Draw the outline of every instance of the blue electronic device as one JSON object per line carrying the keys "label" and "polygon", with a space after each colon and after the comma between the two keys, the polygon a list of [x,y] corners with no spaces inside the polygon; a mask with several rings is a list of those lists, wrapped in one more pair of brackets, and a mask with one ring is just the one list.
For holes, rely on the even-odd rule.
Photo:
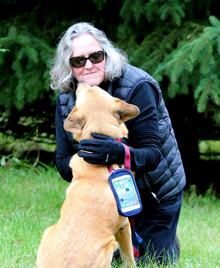
{"label": "blue electronic device", "polygon": [[131,171],[127,169],[120,169],[112,172],[109,177],[109,181],[117,203],[119,214],[123,216],[128,217],[133,216],[139,213],[142,209],[142,205],[140,195],[136,184],[135,179]]}

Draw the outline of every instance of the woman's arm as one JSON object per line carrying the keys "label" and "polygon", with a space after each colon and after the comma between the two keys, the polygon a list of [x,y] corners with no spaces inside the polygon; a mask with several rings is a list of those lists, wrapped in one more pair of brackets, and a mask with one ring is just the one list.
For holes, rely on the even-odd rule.
{"label": "woman's arm", "polygon": [[133,104],[139,107],[141,113],[136,117],[126,122],[129,132],[129,137],[127,140],[127,144],[130,148],[132,159],[132,170],[144,170],[145,172],[149,172],[155,170],[160,161],[161,156],[161,152],[160,150],[161,146],[159,133],[158,112],[158,97],[156,89],[155,89],[146,82],[142,82],[136,89],[130,99],[129,103]]}
{"label": "woman's arm", "polygon": [[56,166],[60,174],[63,179],[69,182],[71,182],[72,178],[72,171],[70,167],[69,166],[70,159],[71,159],[74,153],[72,147],[71,142],[68,138],[67,134],[63,127],[63,122],[61,114],[61,109],[59,101],[59,99],[57,99],[56,108],[55,120],[56,128],[56,135],[57,147],[56,162]]}

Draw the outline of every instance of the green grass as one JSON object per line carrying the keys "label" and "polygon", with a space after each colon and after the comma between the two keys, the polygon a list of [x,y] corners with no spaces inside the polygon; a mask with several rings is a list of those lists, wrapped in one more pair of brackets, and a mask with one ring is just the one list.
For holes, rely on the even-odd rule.
{"label": "green grass", "polygon": [[1,251],[0,258],[0,267],[34,267],[35,263],[38,246],[45,228],[55,223],[59,217],[59,211],[65,196],[65,190],[68,184],[61,179],[55,170],[51,169],[47,170],[38,170],[19,168],[0,169],[0,182],[1,186],[0,199],[0,211],[1,215],[0,220],[0,247]]}
{"label": "green grass", "polygon": [[[58,221],[60,209],[65,198],[65,189],[69,184],[62,180],[55,169],[40,167],[36,169],[29,167],[24,168],[18,167],[0,168],[0,184],[1,186],[0,197],[0,267],[3,268],[25,267],[29,268],[36,267],[36,257],[37,251],[44,229]],[[211,267],[215,268],[219,267],[220,247],[220,201],[213,196],[211,190],[206,193],[206,196],[196,196],[194,187],[190,194],[185,192],[181,215],[178,227],[178,235],[181,241],[181,254],[179,262],[176,267],[192,268],[197,267]],[[148,267],[157,267],[152,264]],[[115,264],[116,268],[121,265]]]}

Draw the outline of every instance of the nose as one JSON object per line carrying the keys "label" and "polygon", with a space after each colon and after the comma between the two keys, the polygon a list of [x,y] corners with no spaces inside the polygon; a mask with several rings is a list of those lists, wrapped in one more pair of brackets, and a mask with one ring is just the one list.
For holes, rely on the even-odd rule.
{"label": "nose", "polygon": [[85,68],[89,69],[93,67],[93,63],[88,59],[86,61]]}

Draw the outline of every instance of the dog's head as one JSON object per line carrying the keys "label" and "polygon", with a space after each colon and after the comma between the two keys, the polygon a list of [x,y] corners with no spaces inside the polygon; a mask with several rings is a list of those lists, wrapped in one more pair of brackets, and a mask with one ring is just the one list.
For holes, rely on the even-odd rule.
{"label": "dog's head", "polygon": [[139,108],[131,104],[126,103],[117,98],[113,97],[105,91],[100,88],[96,86],[92,87],[85,82],[81,82],[78,86],[76,94],[76,104],[64,123],[64,130],[74,133],[74,137],[78,140],[92,138],[91,133],[96,133],[110,136],[116,139],[119,139],[126,136],[128,131],[123,122],[124,122],[134,117],[139,114]]}

